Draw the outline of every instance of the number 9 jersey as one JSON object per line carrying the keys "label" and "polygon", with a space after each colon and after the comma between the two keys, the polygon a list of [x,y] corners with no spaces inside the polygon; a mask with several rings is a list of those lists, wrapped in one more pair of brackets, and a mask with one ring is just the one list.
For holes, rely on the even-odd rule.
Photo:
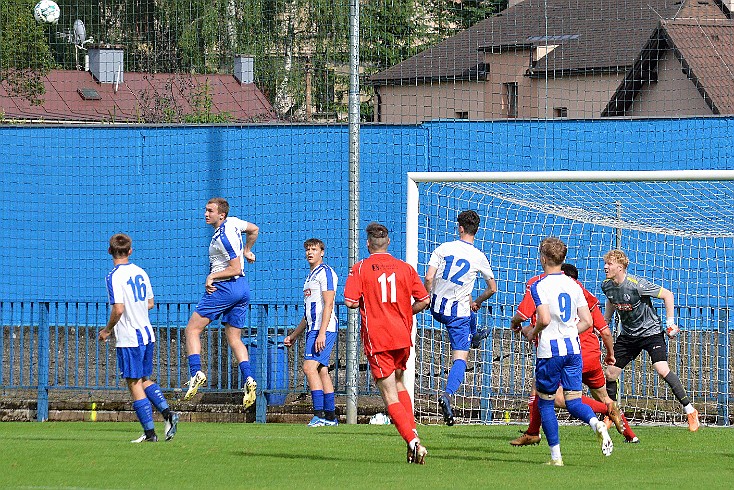
{"label": "number 9 jersey", "polygon": [[148,311],[148,300],[153,298],[153,290],[147,273],[141,268],[132,263],[117,264],[106,277],[106,282],[110,305],[124,304],[124,313],[114,328],[116,343],[116,347],[137,347],[141,344],[146,345],[151,342],[155,342],[154,333],[150,323]]}
{"label": "number 9 jersey", "polygon": [[451,317],[470,317],[471,295],[474,288],[477,272],[481,273],[486,282],[494,278],[494,274],[484,253],[472,244],[461,240],[442,243],[431,255],[428,265],[437,269],[432,291],[431,310],[436,313]]}
{"label": "number 9 jersey", "polygon": [[578,315],[578,307],[589,306],[581,288],[572,278],[567,276],[562,272],[547,275],[534,282],[526,292],[531,294],[536,308],[541,305],[548,305],[551,318],[550,322],[540,334],[537,350],[537,358],[547,358],[581,353],[579,337],[577,326],[579,320]]}

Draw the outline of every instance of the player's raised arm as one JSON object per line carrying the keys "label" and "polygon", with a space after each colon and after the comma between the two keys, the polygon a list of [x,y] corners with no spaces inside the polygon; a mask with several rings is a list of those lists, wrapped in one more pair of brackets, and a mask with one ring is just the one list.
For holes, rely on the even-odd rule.
{"label": "player's raised arm", "polygon": [[243,257],[250,263],[254,263],[256,259],[255,254],[251,250],[255,243],[258,237],[259,233],[259,227],[249,221],[244,231],[246,236],[243,251]]}

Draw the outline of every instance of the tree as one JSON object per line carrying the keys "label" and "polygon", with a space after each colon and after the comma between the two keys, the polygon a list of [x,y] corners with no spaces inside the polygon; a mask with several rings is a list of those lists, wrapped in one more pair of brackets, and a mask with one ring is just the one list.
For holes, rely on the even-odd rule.
{"label": "tree", "polygon": [[24,97],[36,106],[43,102],[42,96],[45,92],[43,78],[54,65],[49,46],[48,39],[50,27],[36,23],[32,12],[33,4],[32,0],[4,0],[0,5],[0,83],[6,84],[8,92],[13,95]]}

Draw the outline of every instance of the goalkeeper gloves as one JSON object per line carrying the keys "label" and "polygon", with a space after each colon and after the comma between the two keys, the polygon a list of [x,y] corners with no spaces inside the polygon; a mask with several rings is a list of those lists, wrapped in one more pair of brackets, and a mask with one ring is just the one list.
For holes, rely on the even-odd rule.
{"label": "goalkeeper gloves", "polygon": [[666,327],[665,331],[667,335],[671,338],[675,337],[678,333],[680,329],[679,328],[675,323],[675,321],[674,317],[668,317],[666,320]]}

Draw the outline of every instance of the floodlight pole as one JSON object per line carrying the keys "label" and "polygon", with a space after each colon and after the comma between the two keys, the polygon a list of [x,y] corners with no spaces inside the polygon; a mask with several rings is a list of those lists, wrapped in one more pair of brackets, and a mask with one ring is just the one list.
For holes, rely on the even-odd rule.
{"label": "floodlight pole", "polygon": [[[359,0],[350,0],[350,74],[349,97],[349,265],[350,269],[359,259],[359,193],[360,177],[359,154],[360,107],[359,65],[359,17],[360,13]],[[359,314],[357,310],[350,308],[348,318],[346,353],[347,360],[346,373],[346,418],[347,424],[357,424],[359,368],[358,336],[359,328]]]}

